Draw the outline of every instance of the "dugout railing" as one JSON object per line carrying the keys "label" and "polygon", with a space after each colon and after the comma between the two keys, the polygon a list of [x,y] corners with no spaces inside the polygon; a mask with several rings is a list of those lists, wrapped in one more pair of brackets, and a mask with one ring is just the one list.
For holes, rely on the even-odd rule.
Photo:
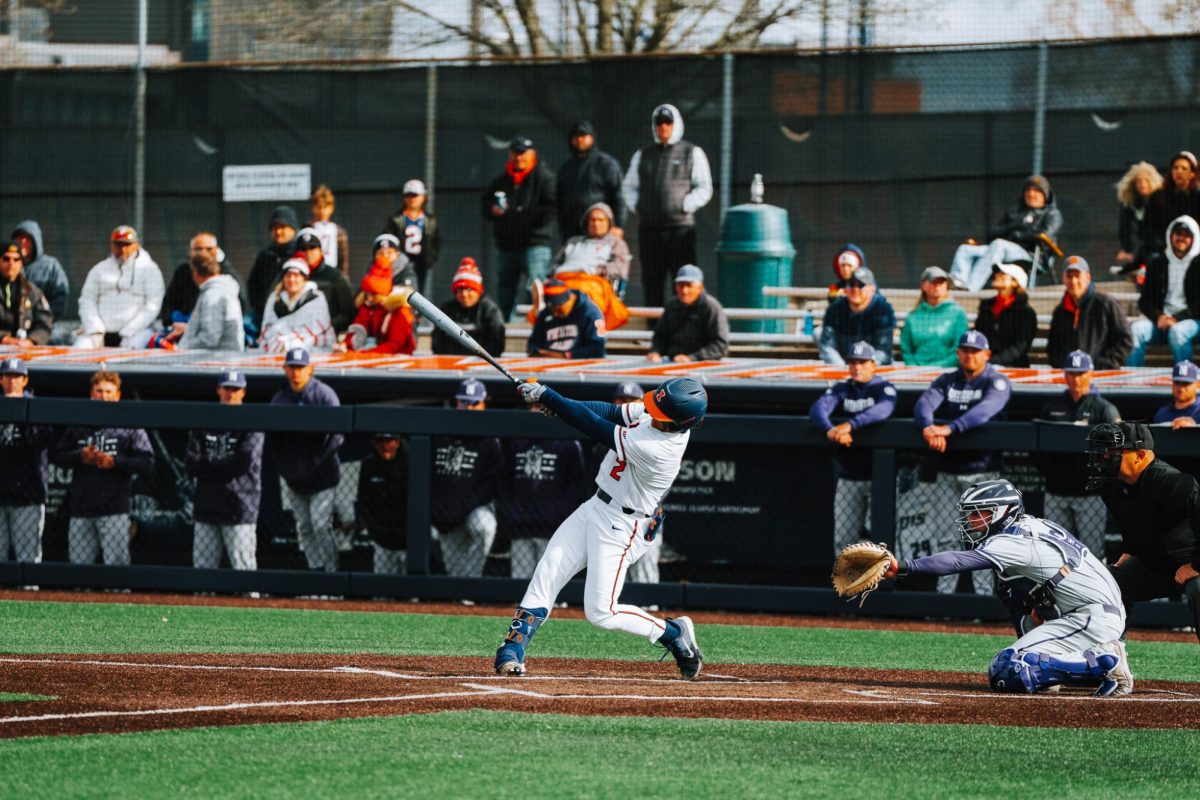
{"label": "dugout railing", "polygon": [[[64,398],[0,399],[0,425],[24,422],[48,426],[103,425],[172,431],[200,428],[276,432],[397,433],[406,439],[409,468],[407,520],[408,538],[406,572],[395,576],[360,570],[317,572],[304,569],[265,569],[242,571],[134,563],[130,566],[79,565],[55,561],[36,563],[0,562],[0,585],[36,585],[40,587],[331,596],[351,598],[411,598],[510,603],[520,598],[526,580],[503,577],[459,577],[432,573],[434,542],[430,534],[430,465],[434,437],[447,435],[573,439],[578,434],[559,420],[510,409],[466,413],[450,409],[383,403],[324,408],[161,401],[97,402]],[[895,590],[893,583],[861,609],[837,598],[827,584],[807,579],[807,585],[789,585],[768,571],[761,580],[721,580],[714,565],[699,565],[703,578],[627,584],[624,596],[631,602],[664,607],[998,620],[1006,617],[994,596]],[[692,448],[731,448],[750,457],[766,448],[793,450],[799,460],[820,461],[815,470],[828,472],[827,459],[833,448],[806,416],[712,414],[693,435]],[[905,459],[926,449],[911,419],[895,419],[855,433],[855,446],[871,451],[871,493],[873,538],[895,544],[897,476]],[[1079,453],[1084,447],[1086,427],[1025,422],[996,422],[956,438],[955,446],[1018,453]],[[829,531],[786,531],[748,519],[744,525],[728,527],[722,534],[746,549],[772,536],[802,536],[806,558],[823,564],[829,551]],[[1175,601],[1138,604],[1134,624],[1173,627],[1189,624],[1184,605]],[[1169,459],[1200,453],[1198,431],[1155,429],[1157,453]],[[771,499],[774,515],[830,502],[828,494],[799,487]],[[578,578],[567,586],[560,599],[572,604],[581,602],[583,582]],[[667,537],[687,538],[686,516],[681,514]]]}

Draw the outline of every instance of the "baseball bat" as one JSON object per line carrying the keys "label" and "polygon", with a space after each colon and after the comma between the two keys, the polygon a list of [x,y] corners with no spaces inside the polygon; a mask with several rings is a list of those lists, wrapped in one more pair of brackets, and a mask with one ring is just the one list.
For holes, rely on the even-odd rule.
{"label": "baseball bat", "polygon": [[523,383],[501,364],[465,331],[445,314],[435,305],[417,291],[413,291],[408,298],[409,305],[426,318],[436,327],[457,340],[472,353],[483,359],[498,370],[515,384]]}

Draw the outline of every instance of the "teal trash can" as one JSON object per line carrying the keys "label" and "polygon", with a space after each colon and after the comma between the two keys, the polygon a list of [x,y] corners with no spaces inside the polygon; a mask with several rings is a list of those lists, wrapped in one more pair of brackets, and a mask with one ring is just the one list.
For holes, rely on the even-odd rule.
{"label": "teal trash can", "polygon": [[[763,286],[792,286],[792,264],[796,251],[791,241],[787,210],[770,205],[750,203],[729,207],[722,221],[719,242],[716,248],[721,303],[727,308],[786,309],[787,298],[763,296]],[[767,320],[739,320],[730,322],[733,331],[760,333],[786,333],[788,325],[785,319]]]}

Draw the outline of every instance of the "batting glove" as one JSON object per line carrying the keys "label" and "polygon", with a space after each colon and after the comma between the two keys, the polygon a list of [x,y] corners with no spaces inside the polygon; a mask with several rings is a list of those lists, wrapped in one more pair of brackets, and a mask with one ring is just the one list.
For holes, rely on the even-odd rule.
{"label": "batting glove", "polygon": [[652,542],[661,530],[666,513],[664,508],[660,506],[649,520],[645,528],[644,539],[648,542]]}
{"label": "batting glove", "polygon": [[516,387],[525,403],[529,405],[533,405],[538,404],[547,387],[544,385],[532,380],[527,380]]}

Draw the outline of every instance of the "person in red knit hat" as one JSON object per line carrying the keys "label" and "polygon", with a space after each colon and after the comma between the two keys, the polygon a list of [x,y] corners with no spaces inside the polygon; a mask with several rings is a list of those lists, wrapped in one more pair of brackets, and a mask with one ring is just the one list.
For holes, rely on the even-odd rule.
{"label": "person in red knit hat", "polygon": [[[451,288],[454,296],[439,306],[440,310],[472,336],[486,351],[494,356],[502,355],[505,345],[505,326],[501,312],[496,303],[484,295],[483,275],[473,258],[464,257],[454,275]],[[472,355],[457,339],[434,328],[431,344],[433,353],[439,355]]]}
{"label": "person in red knit hat", "polygon": [[[388,260],[377,257],[360,283],[361,290],[357,313],[348,330],[335,349],[341,353],[350,350],[380,354],[412,354],[417,346],[409,309],[407,303],[408,289],[393,291],[392,267]],[[383,249],[380,240],[391,236],[385,234],[376,240],[376,253]],[[376,345],[368,349],[366,345],[372,337]]]}

